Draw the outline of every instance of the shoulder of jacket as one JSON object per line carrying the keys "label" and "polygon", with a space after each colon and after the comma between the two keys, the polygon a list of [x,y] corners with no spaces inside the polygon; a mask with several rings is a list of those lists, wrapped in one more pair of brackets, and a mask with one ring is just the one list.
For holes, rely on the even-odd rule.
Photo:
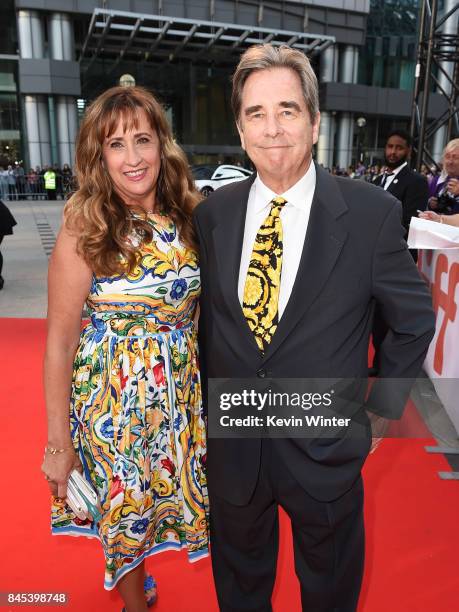
{"label": "shoulder of jacket", "polygon": [[247,181],[251,180],[251,176],[248,179],[231,183],[221,187],[214,191],[204,200],[199,203],[194,210],[194,214],[200,218],[209,214],[215,213],[217,215],[220,210],[224,207],[231,204],[235,199],[239,200],[241,196],[240,195],[241,185]]}
{"label": "shoulder of jacket", "polygon": [[401,206],[399,200],[390,193],[379,186],[372,183],[361,180],[356,180],[344,177],[334,177],[337,185],[346,203],[351,211],[356,211],[365,215],[374,216],[376,212],[384,216],[391,210]]}

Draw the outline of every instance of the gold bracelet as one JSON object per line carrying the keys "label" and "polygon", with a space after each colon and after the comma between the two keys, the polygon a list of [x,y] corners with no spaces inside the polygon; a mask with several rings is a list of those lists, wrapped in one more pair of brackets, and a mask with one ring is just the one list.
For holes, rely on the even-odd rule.
{"label": "gold bracelet", "polygon": [[65,452],[69,450],[73,450],[73,447],[69,447],[60,449],[48,446],[46,446],[45,449],[45,453],[48,452],[53,455],[59,454]]}

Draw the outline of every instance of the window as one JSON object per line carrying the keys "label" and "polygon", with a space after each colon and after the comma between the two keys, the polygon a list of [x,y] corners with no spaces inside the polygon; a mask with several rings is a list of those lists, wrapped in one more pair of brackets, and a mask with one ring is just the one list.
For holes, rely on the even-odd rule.
{"label": "window", "polygon": [[16,94],[10,94],[0,93],[0,131],[5,131],[18,130],[20,129],[18,105],[17,104],[17,98]]}

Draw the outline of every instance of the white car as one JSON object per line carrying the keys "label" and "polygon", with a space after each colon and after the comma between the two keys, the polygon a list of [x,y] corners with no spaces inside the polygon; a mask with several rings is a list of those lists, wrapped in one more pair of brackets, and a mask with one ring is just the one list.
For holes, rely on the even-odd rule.
{"label": "white car", "polygon": [[238,166],[230,165],[197,165],[192,167],[192,171],[197,189],[206,197],[215,190],[230,183],[244,180],[252,174],[252,171]]}

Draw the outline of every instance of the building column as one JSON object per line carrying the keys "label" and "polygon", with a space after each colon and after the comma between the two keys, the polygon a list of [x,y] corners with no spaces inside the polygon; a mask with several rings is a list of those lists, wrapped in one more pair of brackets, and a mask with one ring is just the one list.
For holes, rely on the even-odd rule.
{"label": "building column", "polygon": [[53,13],[49,18],[48,23],[50,50],[50,57],[56,60],[73,61],[74,57],[74,41],[73,24],[68,14]]}
{"label": "building column", "polygon": [[335,121],[330,111],[322,111],[321,115],[319,133],[317,145],[317,162],[327,168],[331,169],[333,162],[333,149]]}
{"label": "building column", "polygon": [[[330,111],[322,111],[317,148],[317,161],[325,167],[331,168],[333,164],[335,121],[334,117]],[[338,52],[337,45],[332,45],[325,50],[321,55],[320,72],[320,82],[332,82],[336,81]]]}
{"label": "building column", "polygon": [[[436,131],[433,137],[432,152],[433,157],[436,161],[440,161],[442,156],[443,150],[446,144],[447,134],[447,125]],[[444,23],[442,29],[443,34],[458,35],[458,14],[456,10]],[[439,70],[438,78],[439,84],[448,96],[451,95],[451,84],[443,73]],[[454,73],[454,62],[443,61],[439,64],[452,80]],[[443,15],[453,9],[456,4],[456,0],[445,0]],[[447,47],[448,52],[455,49],[451,47]],[[442,93],[438,88],[438,93]]]}
{"label": "building column", "polygon": [[196,67],[190,61],[189,68],[189,107],[187,120],[189,125],[189,136],[188,142],[192,143],[198,131],[197,104],[197,90]]}
{"label": "building column", "polygon": [[76,135],[77,135],[77,122],[76,101],[73,97],[67,96],[58,96],[55,103],[56,113],[57,139],[59,160],[61,167],[66,163],[72,166],[74,159]]}
{"label": "building column", "polygon": [[356,47],[352,45],[346,45],[344,48],[340,58],[340,81],[344,83],[355,83],[357,78],[358,60],[358,51]]}
{"label": "building column", "polygon": [[[354,122],[352,113],[346,112],[342,112],[339,117],[337,151],[337,163],[341,168],[345,169],[350,165],[352,158],[352,147],[354,127]],[[340,57],[340,81],[343,83],[354,83],[357,81],[358,59],[358,51],[357,47],[350,45],[346,45]]]}
{"label": "building column", "polygon": [[25,121],[27,129],[29,163],[31,167],[51,165],[51,148],[49,118],[47,97],[39,95],[24,95],[24,102]]}
{"label": "building column", "polygon": [[351,162],[352,156],[352,144],[353,131],[352,127],[353,119],[352,114],[347,112],[340,113],[337,140],[337,165],[342,169],[347,169]]}
{"label": "building column", "polygon": [[[77,113],[76,98],[69,96],[62,96],[56,96],[55,102],[57,141],[57,146],[60,166],[66,163],[72,166],[74,159],[75,142],[77,133]],[[50,45],[50,56],[52,60],[67,61],[73,61],[74,57],[74,38],[73,25],[69,16],[65,14],[53,13],[49,18],[48,25]]]}
{"label": "building column", "polygon": [[[25,124],[27,132],[27,151],[30,167],[43,166],[51,163],[50,131],[47,98],[42,95],[23,95],[23,103]],[[19,10],[17,16],[20,55],[21,59],[44,59],[44,43],[43,22],[37,11]]]}
{"label": "building column", "polygon": [[19,39],[20,55],[21,59],[42,59],[44,56],[44,38],[43,23],[40,16],[36,11],[28,10],[19,10],[17,16],[18,33]]}

